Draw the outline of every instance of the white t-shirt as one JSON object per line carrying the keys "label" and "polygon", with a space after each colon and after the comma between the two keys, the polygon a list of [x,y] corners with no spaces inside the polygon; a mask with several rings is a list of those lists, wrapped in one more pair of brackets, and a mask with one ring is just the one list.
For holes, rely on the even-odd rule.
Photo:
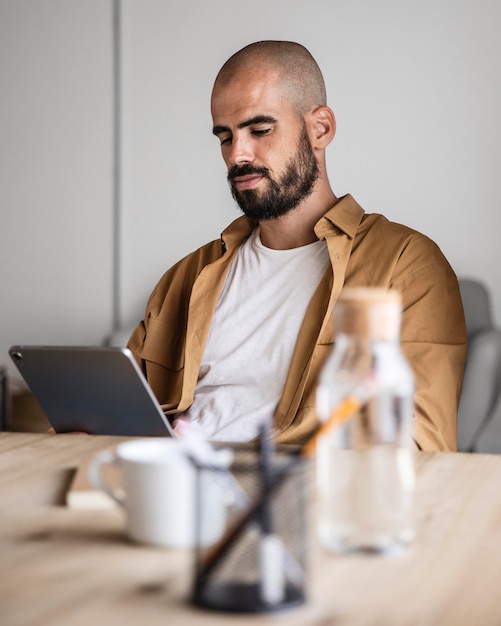
{"label": "white t-shirt", "polygon": [[282,393],[298,334],[310,301],[330,261],[325,241],[318,241],[302,247],[285,250],[276,250],[265,247],[261,242],[258,227],[236,253],[218,300],[201,364],[194,403],[184,416],[202,429],[204,436],[212,440],[227,441],[248,441],[257,436],[260,424],[265,420],[271,421]]}

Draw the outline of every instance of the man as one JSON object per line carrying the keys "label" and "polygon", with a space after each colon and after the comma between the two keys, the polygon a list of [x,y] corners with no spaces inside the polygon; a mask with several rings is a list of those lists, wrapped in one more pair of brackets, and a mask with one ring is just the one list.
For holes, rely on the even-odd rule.
{"label": "man", "polygon": [[232,193],[244,214],[223,232],[221,239],[205,245],[166,272],[151,295],[144,318],[128,342],[166,413],[171,415],[176,428],[195,424],[210,440],[248,441],[255,437],[263,420],[272,420],[277,442],[303,443],[318,425],[315,407],[315,392],[318,373],[333,344],[331,314],[343,285],[385,286],[400,290],[403,300],[401,343],[416,376],[415,440],[420,449],[453,450],[456,446],[456,426],[466,347],[464,319],[456,276],[436,245],[423,235],[376,214],[366,214],[351,196],[335,197],[326,173],[325,151],[335,135],[335,115],[327,105],[323,78],[315,61],[305,48],[293,42],[264,41],[249,45],[232,56],[221,69],[215,81],[211,101],[214,135],[219,139]]}

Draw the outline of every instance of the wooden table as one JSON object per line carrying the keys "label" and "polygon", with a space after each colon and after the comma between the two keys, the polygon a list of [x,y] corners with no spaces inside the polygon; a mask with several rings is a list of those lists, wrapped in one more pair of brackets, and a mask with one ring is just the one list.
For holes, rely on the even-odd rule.
{"label": "wooden table", "polygon": [[0,625],[5,626],[89,626],[160,625],[283,624],[297,626],[483,626],[501,623],[501,456],[435,453],[417,453],[418,485],[416,498],[418,538],[412,547],[399,557],[335,556],[320,549],[312,533],[309,567],[308,602],[299,608],[276,614],[245,616],[205,611],[191,607],[188,602],[192,576],[192,553],[135,545],[125,540],[123,515],[119,509],[94,511],[70,510],[63,504],[65,488],[79,462],[95,451],[115,445],[124,438],[77,435],[55,435],[1,433],[0,438]]}

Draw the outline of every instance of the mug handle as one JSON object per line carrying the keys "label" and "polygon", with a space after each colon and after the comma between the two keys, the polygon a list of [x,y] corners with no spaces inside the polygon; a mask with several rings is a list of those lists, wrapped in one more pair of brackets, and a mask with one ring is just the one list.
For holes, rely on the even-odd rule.
{"label": "mug handle", "polygon": [[104,480],[101,474],[101,467],[106,464],[117,464],[118,458],[114,452],[109,450],[102,450],[95,455],[91,460],[88,467],[88,478],[93,486],[103,491],[122,507],[124,504],[124,496],[120,491],[112,489]]}

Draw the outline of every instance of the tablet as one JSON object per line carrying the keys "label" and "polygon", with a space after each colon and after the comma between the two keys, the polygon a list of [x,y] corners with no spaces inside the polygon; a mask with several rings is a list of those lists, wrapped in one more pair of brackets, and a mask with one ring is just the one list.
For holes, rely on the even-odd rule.
{"label": "tablet", "polygon": [[92,434],[126,436],[173,436],[173,430],[129,349],[104,347],[46,346],[29,346],[19,345],[9,348],[9,355],[40,405],[51,425],[57,433],[80,431]]}

